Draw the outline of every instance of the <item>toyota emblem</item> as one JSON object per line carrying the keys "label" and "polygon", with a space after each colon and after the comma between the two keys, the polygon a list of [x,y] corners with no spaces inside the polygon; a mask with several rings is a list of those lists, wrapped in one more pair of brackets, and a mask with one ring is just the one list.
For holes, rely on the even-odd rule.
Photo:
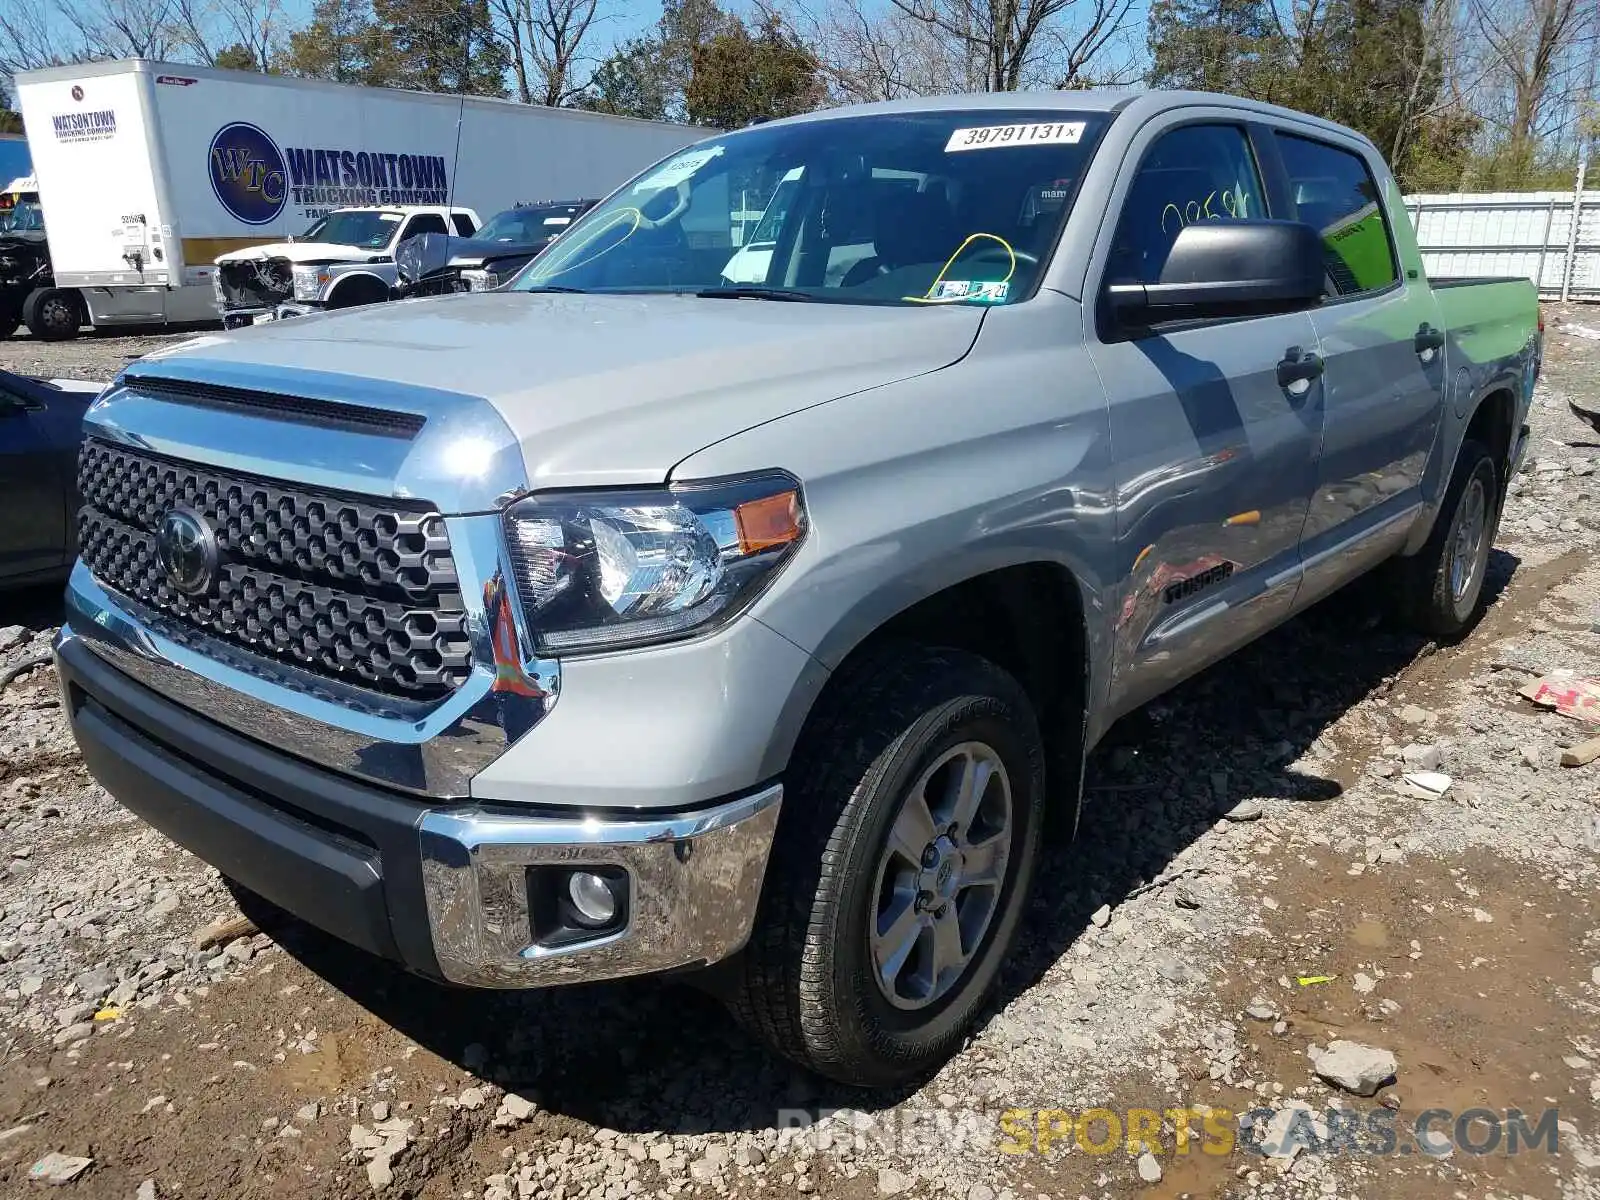
{"label": "toyota emblem", "polygon": [[210,589],[216,577],[218,562],[218,547],[215,534],[207,521],[191,509],[180,507],[168,511],[161,520],[156,539],[158,558],[171,585],[177,590],[188,595],[202,595]]}

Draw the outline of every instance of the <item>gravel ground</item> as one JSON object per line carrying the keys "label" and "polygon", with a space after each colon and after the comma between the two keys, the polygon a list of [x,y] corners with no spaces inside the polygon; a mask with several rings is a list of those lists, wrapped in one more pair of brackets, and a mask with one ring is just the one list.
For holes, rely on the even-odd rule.
{"label": "gravel ground", "polygon": [[[117,808],[79,765],[47,665],[25,673],[0,692],[0,1193],[30,1194],[29,1173],[63,1178],[62,1195],[131,1198],[415,1196],[475,1200],[798,1195],[1031,1200],[1061,1196],[1574,1197],[1600,1196],[1600,920],[1593,897],[1600,838],[1600,762],[1564,769],[1559,751],[1596,731],[1523,700],[1518,689],[1553,668],[1600,676],[1599,437],[1566,402],[1600,403],[1600,342],[1564,332],[1558,319],[1600,328],[1595,310],[1554,310],[1545,378],[1536,399],[1531,461],[1514,486],[1491,570],[1492,607],[1460,645],[1428,645],[1381,624],[1379,585],[1360,584],[1122,723],[1091,763],[1092,802],[1076,844],[1049,851],[1020,952],[992,1015],[962,1053],[921,1090],[894,1096],[844,1091],[767,1057],[694,989],[653,982],[522,995],[451,992],[408,977],[271,912],[239,909],[215,873]],[[1419,1113],[1558,1109],[1558,1152],[1476,1153],[1410,1136]],[[0,366],[99,379],[162,339],[97,338],[45,348],[20,339],[0,346]],[[44,648],[58,612],[52,595],[0,598],[0,677]],[[1393,1155],[1355,1153],[1336,1136],[1343,1121],[1399,1131]],[[1441,799],[1406,795],[1403,773],[1438,769],[1453,781]],[[1118,1115],[1118,1137],[1100,1117],[1072,1123],[1091,1108]],[[1240,1145],[1220,1136],[1256,1109]]]}

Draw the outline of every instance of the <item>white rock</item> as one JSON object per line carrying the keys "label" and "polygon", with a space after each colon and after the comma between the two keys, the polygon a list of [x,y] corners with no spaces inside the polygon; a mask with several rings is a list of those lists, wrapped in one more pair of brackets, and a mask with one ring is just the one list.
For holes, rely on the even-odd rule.
{"label": "white rock", "polygon": [[995,1200],[996,1194],[992,1188],[982,1182],[973,1184],[967,1193],[966,1200]]}
{"label": "white rock", "polygon": [[21,625],[9,625],[0,628],[0,652],[8,651],[21,645],[29,639],[29,631]]}
{"label": "white rock", "polygon": [[1420,770],[1406,772],[1401,778],[1398,788],[1403,794],[1426,801],[1438,799],[1444,796],[1452,787],[1453,781],[1449,775],[1436,771]]}
{"label": "white rock", "polygon": [[897,1195],[910,1189],[913,1183],[912,1179],[906,1175],[892,1168],[882,1168],[878,1171],[877,1182],[878,1192],[882,1195]]}
{"label": "white rock", "polygon": [[483,1107],[487,1100],[486,1094],[482,1088],[474,1087],[468,1087],[457,1098],[457,1104],[461,1107],[471,1110],[475,1110]]}
{"label": "white rock", "polygon": [[1146,1183],[1155,1183],[1160,1182],[1163,1176],[1163,1170],[1159,1162],[1152,1153],[1147,1150],[1140,1155],[1137,1161],[1137,1171],[1140,1179]]}
{"label": "white rock", "polygon": [[1243,800],[1223,814],[1225,819],[1231,822],[1239,823],[1255,821],[1262,817],[1264,809],[1260,802],[1253,800]]}
{"label": "white rock", "polygon": [[35,1127],[30,1124],[20,1124],[0,1132],[0,1148],[25,1134]]}
{"label": "white rock", "polygon": [[1480,908],[1473,908],[1473,915],[1474,921],[1478,923],[1493,923],[1494,918],[1490,913]]}
{"label": "white rock", "polygon": [[91,1166],[93,1159],[86,1157],[65,1155],[57,1152],[51,1152],[35,1162],[29,1169],[28,1177],[31,1180],[52,1185],[61,1185],[69,1183],[79,1176]]}
{"label": "white rock", "polygon": [[313,1122],[319,1118],[321,1111],[320,1102],[313,1102],[299,1108],[294,1117],[304,1125]]}
{"label": "white rock", "polygon": [[1346,1040],[1334,1040],[1324,1049],[1309,1047],[1307,1053],[1318,1076],[1328,1083],[1359,1096],[1371,1096],[1387,1081],[1395,1076],[1397,1069],[1396,1057],[1389,1051]]}
{"label": "white rock", "polygon": [[393,1181],[390,1156],[380,1154],[369,1161],[366,1167],[366,1173],[370,1184],[375,1191],[381,1191],[388,1187]]}
{"label": "white rock", "polygon": [[1401,752],[1402,761],[1408,769],[1416,771],[1436,772],[1442,763],[1441,751],[1434,745],[1421,745],[1413,743],[1404,747]]}
{"label": "white rock", "polygon": [[1429,710],[1413,704],[1406,704],[1400,710],[1398,716],[1401,721],[1410,725],[1423,725],[1432,724],[1436,719],[1436,714]]}
{"label": "white rock", "polygon": [[153,1179],[145,1179],[139,1186],[136,1193],[135,1200],[158,1200],[157,1186]]}
{"label": "white rock", "polygon": [[373,1102],[370,1109],[372,1117],[376,1122],[383,1122],[388,1120],[390,1115],[390,1106],[388,1102],[384,1101]]}
{"label": "white rock", "polygon": [[1103,928],[1109,923],[1112,910],[1109,905],[1102,904],[1090,917],[1091,923],[1098,928]]}
{"label": "white rock", "polygon": [[1355,972],[1352,981],[1352,986],[1358,994],[1369,994],[1376,988],[1376,980],[1362,972]]}

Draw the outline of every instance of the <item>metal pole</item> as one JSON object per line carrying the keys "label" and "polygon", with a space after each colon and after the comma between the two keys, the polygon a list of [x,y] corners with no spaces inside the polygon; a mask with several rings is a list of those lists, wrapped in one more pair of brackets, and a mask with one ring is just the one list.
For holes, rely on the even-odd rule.
{"label": "metal pole", "polygon": [[1534,278],[1536,293],[1541,290],[1543,270],[1550,239],[1557,202],[1553,198],[1549,204],[1547,211],[1547,219],[1540,244],[1539,254]]}
{"label": "metal pole", "polygon": [[1561,295],[1561,303],[1568,303],[1581,217],[1587,164],[1587,144],[1580,153],[1576,176],[1571,218],[1565,261],[1563,265]]}

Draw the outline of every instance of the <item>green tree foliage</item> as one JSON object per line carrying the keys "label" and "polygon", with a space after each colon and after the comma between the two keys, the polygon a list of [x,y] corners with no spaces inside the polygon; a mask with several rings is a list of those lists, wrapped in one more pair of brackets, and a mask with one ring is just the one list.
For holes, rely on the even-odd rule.
{"label": "green tree foliage", "polygon": [[663,0],[662,15],[653,34],[627,42],[601,64],[579,104],[593,110],[655,119],[678,120],[729,128],[817,107],[825,97],[816,55],[774,16],[764,16],[753,29],[711,0]]}
{"label": "green tree foliage", "polygon": [[1149,77],[1153,87],[1214,91],[1259,98],[1271,92],[1274,73],[1281,68],[1280,59],[1286,48],[1279,39],[1269,0],[1158,0],[1149,7],[1148,39],[1151,62]]}
{"label": "green tree foliage", "polygon": [[262,69],[253,51],[241,44],[235,44],[223,48],[214,55],[213,65],[219,68],[246,71],[258,71]]}
{"label": "green tree foliage", "polygon": [[316,0],[312,10],[312,18],[306,28],[290,35],[288,49],[280,65],[285,74],[342,83],[380,85],[388,82],[377,77],[372,62],[380,35],[368,0]]}
{"label": "green tree foliage", "polygon": [[500,42],[493,32],[486,0],[373,0],[373,12],[380,35],[374,39],[369,61],[375,74],[393,86],[438,93],[504,96],[508,61]]}
{"label": "green tree foliage", "polygon": [[655,38],[635,38],[623,44],[599,66],[588,88],[578,101],[580,107],[615,115],[657,120],[667,120],[673,97],[670,81],[662,67],[660,45]]}
{"label": "green tree foliage", "polygon": [[408,88],[439,93],[505,96],[506,54],[491,27],[487,0],[317,0],[307,29],[291,34],[289,49],[281,65],[284,73],[369,86]]}
{"label": "green tree foliage", "polygon": [[741,21],[693,50],[691,76],[684,95],[687,114],[692,123],[731,129],[815,109],[825,97],[816,57],[783,28],[777,17],[768,15],[753,34]]}
{"label": "green tree foliage", "polygon": [[1404,187],[1425,178],[1438,179],[1464,165],[1478,124],[1464,114],[1435,112],[1444,82],[1444,65],[1436,31],[1430,29],[1430,0],[1330,0],[1292,5],[1281,22],[1270,0],[1156,0],[1150,11],[1147,30],[1153,85],[1229,92],[1323,116],[1364,133],[1386,155]]}

